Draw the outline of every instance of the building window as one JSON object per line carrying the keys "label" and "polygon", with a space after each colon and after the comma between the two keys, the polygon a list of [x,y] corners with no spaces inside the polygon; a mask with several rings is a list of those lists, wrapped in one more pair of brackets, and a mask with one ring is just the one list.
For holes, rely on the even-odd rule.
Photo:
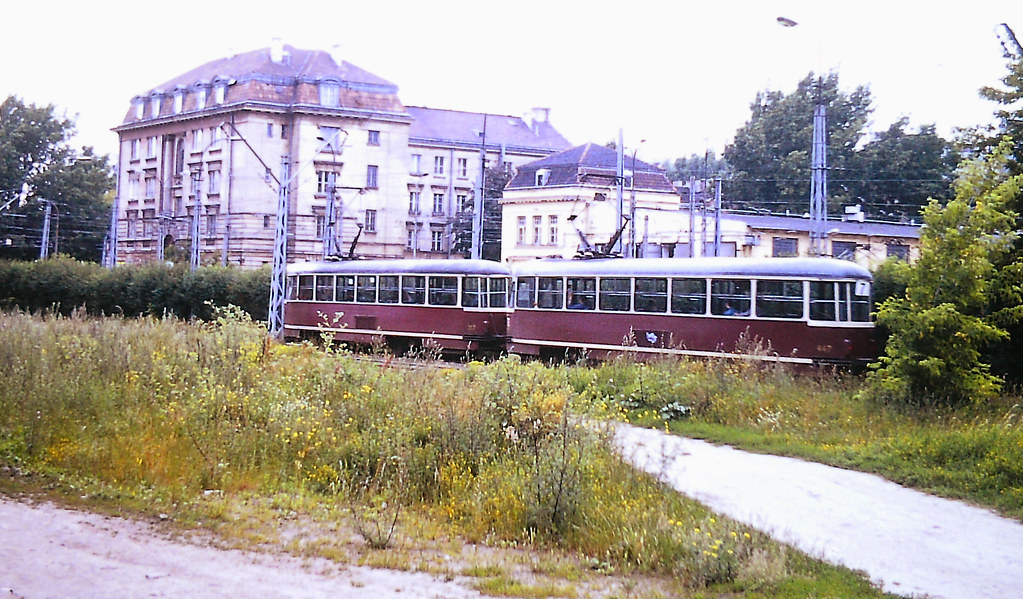
{"label": "building window", "polygon": [[206,87],[200,87],[196,89],[196,105],[197,109],[201,109],[205,108],[207,99],[207,94],[208,92]]}
{"label": "building window", "polygon": [[847,241],[832,241],[832,255],[836,258],[845,260],[854,261],[857,249],[857,245],[855,242]]}
{"label": "building window", "polygon": [[317,171],[317,179],[316,194],[324,194],[328,193],[331,182],[334,176],[334,173],[330,171]]}
{"label": "building window", "polygon": [[155,158],[157,154],[157,143],[158,139],[156,136],[147,138],[147,158]]}
{"label": "building window", "polygon": [[436,156],[434,160],[434,171],[433,171],[435,175],[443,175],[445,171],[444,164],[444,156]]}
{"label": "building window", "polygon": [[473,208],[471,202],[469,202],[467,194],[456,194],[456,200],[459,211],[464,212],[471,212]]}
{"label": "building window", "polygon": [[320,104],[329,107],[337,107],[339,104],[339,87],[337,84],[329,83],[320,83],[319,88]]}
{"label": "building window", "polygon": [[202,149],[203,137],[203,129],[192,130],[192,151],[199,151]]}
{"label": "building window", "polygon": [[433,214],[440,214],[444,213],[444,193],[433,193]]}
{"label": "building window", "polygon": [[215,94],[215,98],[214,99],[216,104],[224,104],[226,97],[226,89],[227,85],[224,81],[216,85],[214,90]]}
{"label": "building window", "polygon": [[147,176],[145,179],[145,199],[151,199],[155,198],[156,192],[156,178],[153,176]]}
{"label": "building window", "polygon": [[439,252],[443,251],[443,231],[435,230],[431,232],[431,250],[434,252]]}
{"label": "building window", "polygon": [[548,220],[549,226],[549,234],[548,243],[551,245],[558,245],[558,237],[559,233],[558,228],[559,224],[557,215],[550,215]]}
{"label": "building window", "polygon": [[505,161],[507,162],[503,162],[502,167],[505,173],[510,173],[512,170],[512,164],[513,163]]}
{"label": "building window", "polygon": [[468,158],[459,158],[458,161],[457,168],[458,176],[462,178],[467,178],[468,174]]}
{"label": "building window", "polygon": [[415,250],[418,246],[418,229],[409,228],[407,232],[406,248],[410,250]]}
{"label": "building window", "polygon": [[137,99],[132,101],[135,109],[135,117],[138,121],[144,118],[145,104],[143,99]]}
{"label": "building window", "polygon": [[138,221],[137,213],[134,211],[132,211],[127,214],[127,234],[128,238],[133,238],[137,237]]}
{"label": "building window", "polygon": [[324,235],[326,228],[326,218],[324,214],[315,214],[315,235],[317,239],[322,239]]}
{"label": "building window", "polygon": [[368,130],[368,145],[375,146],[380,146],[380,132],[376,130]]}
{"label": "building window", "polygon": [[156,118],[160,116],[161,108],[161,100],[159,96],[153,96],[151,99],[151,118]]}
{"label": "building window", "polygon": [[886,245],[887,251],[887,256],[890,258],[896,258],[908,262],[909,256],[909,246],[904,244],[894,243],[889,243]]}
{"label": "building window", "polygon": [[378,165],[368,165],[367,167],[366,188],[370,189],[374,189],[378,188]]}
{"label": "building window", "polygon": [[137,200],[139,196],[140,175],[136,173],[130,175],[129,179],[128,196],[128,200]]}
{"label": "building window", "polygon": [[140,139],[133,139],[129,142],[130,152],[130,160],[139,160],[139,155]]}
{"label": "building window", "polygon": [[266,126],[266,134],[267,138],[273,138],[274,127],[273,123],[267,123]]}
{"label": "building window", "polygon": [[210,170],[209,173],[208,194],[219,194],[220,190],[221,172],[218,170]]}
{"label": "building window", "polygon": [[542,216],[532,216],[532,233],[533,245],[540,245],[542,242]]}
{"label": "building window", "polygon": [[409,214],[418,215],[420,212],[420,204],[421,192],[417,191],[411,191],[409,197]]}
{"label": "building window", "polygon": [[273,220],[271,215],[264,215],[263,218],[263,228],[269,228],[272,226]]}
{"label": "building window", "polygon": [[218,212],[212,211],[207,214],[206,221],[206,236],[213,236],[217,235],[217,226]]}
{"label": "building window", "polygon": [[367,233],[372,233],[376,232],[376,221],[377,211],[373,209],[368,209],[365,211],[364,228]]}
{"label": "building window", "polygon": [[412,154],[411,157],[410,173],[415,176],[419,176],[423,174],[421,165],[422,159],[422,154]]}
{"label": "building window", "polygon": [[184,94],[180,91],[175,92],[173,99],[173,113],[178,114],[182,111]]}
{"label": "building window", "polygon": [[536,186],[544,186],[548,182],[551,171],[550,169],[538,169],[536,172],[536,178],[535,182]]}
{"label": "building window", "polygon": [[798,255],[798,240],[795,238],[785,238],[775,237],[772,241],[772,257],[792,257]]}
{"label": "building window", "polygon": [[526,232],[526,216],[518,216],[517,219],[517,243],[521,245],[525,244]]}
{"label": "building window", "polygon": [[286,124],[282,124],[281,127],[281,136],[280,134],[281,139],[287,139],[288,137],[288,127]]}

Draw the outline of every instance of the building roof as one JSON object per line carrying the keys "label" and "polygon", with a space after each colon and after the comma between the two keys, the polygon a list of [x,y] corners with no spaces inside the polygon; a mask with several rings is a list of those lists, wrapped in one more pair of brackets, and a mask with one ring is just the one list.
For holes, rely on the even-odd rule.
{"label": "building roof", "polygon": [[[537,187],[537,172],[542,169],[549,171],[545,186],[592,185],[606,187],[614,184],[616,178],[618,154],[616,150],[592,143],[586,143],[519,167],[515,177],[508,183],[508,189]],[[675,190],[663,169],[636,159],[632,156],[625,156],[623,170],[632,171],[636,189],[662,191],[675,193]]]}
{"label": "building roof", "polygon": [[[132,103],[155,97],[170,97],[183,92],[186,97],[181,108],[182,113],[255,103],[265,106],[319,106],[317,84],[321,82],[335,83],[339,89],[337,106],[327,108],[391,114],[404,119],[409,118],[397,97],[398,86],[322,50],[306,50],[283,44],[274,48],[262,48],[217,59],[194,68],[136,96]],[[198,105],[194,93],[201,87],[211,88],[218,85],[227,85],[226,97],[221,105],[213,106],[208,100],[205,106]],[[134,109],[130,109],[123,120],[123,126],[154,119],[147,106],[141,119]],[[159,118],[175,116],[171,102],[162,102]]]}
{"label": "building roof", "polygon": [[[827,228],[830,233],[865,236],[919,239],[921,226],[917,225],[871,221],[861,222],[853,221],[827,220]],[[788,230],[803,232],[808,232],[811,227],[811,219],[794,216],[768,215],[757,215],[734,213],[729,213],[730,217],[744,222],[753,229]]]}
{"label": "building roof", "polygon": [[487,147],[497,149],[503,146],[508,149],[554,151],[568,148],[571,144],[544,119],[533,119],[528,123],[520,117],[410,106],[405,109],[414,118],[410,130],[410,144],[427,143],[431,145],[438,143],[447,143],[460,147],[479,148],[485,127]]}

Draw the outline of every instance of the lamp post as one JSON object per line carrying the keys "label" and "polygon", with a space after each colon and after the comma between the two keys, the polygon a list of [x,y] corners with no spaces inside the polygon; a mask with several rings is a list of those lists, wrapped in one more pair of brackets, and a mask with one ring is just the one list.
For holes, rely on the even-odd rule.
{"label": "lamp post", "polygon": [[[823,77],[821,73],[821,51],[819,38],[811,31],[818,45],[819,65],[813,121],[813,134],[811,158],[811,185],[809,202],[810,206],[809,212],[811,221],[810,232],[811,243],[810,254],[816,256],[823,256],[826,252],[828,233],[826,228],[827,218],[827,158],[826,135],[826,107],[823,97]],[[799,25],[796,21],[783,17],[778,17],[777,21],[782,27],[791,28]]]}

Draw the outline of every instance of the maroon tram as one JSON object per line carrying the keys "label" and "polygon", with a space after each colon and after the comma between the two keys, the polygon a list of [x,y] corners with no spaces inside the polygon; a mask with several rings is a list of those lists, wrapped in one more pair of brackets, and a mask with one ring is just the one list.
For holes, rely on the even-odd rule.
{"label": "maroon tram", "polygon": [[742,343],[768,342],[770,350],[752,356],[794,364],[834,363],[864,365],[876,356],[871,317],[871,273],[848,261],[820,258],[706,258],[702,259],[649,259],[543,260],[518,263],[514,269],[514,309],[509,318],[508,352],[554,359],[580,353],[599,358],[626,350],[646,354],[668,353],[701,356],[735,356],[748,350]]}
{"label": "maroon tram", "polygon": [[284,324],[285,338],[317,338],[325,334],[337,340],[360,344],[386,343],[398,354],[419,346],[431,346],[447,352],[499,352],[505,349],[510,271],[499,263],[477,260],[391,260],[381,259],[291,264],[288,269]]}

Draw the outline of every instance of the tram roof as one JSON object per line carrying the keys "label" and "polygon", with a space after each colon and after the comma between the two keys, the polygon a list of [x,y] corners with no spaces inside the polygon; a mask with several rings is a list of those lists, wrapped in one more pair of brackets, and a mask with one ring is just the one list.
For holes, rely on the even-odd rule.
{"label": "tram roof", "polygon": [[288,274],[428,274],[451,275],[510,275],[509,269],[504,265],[493,261],[454,259],[447,260],[423,259],[370,259],[366,260],[329,261],[298,263],[288,265]]}
{"label": "tram roof", "polygon": [[816,278],[829,278],[872,280],[872,275],[868,270],[852,262],[830,258],[720,258],[694,258],[682,259],[674,258],[566,260],[556,259],[529,261],[516,263],[513,268],[515,276],[699,276],[703,277],[726,276],[757,278],[771,277]]}

